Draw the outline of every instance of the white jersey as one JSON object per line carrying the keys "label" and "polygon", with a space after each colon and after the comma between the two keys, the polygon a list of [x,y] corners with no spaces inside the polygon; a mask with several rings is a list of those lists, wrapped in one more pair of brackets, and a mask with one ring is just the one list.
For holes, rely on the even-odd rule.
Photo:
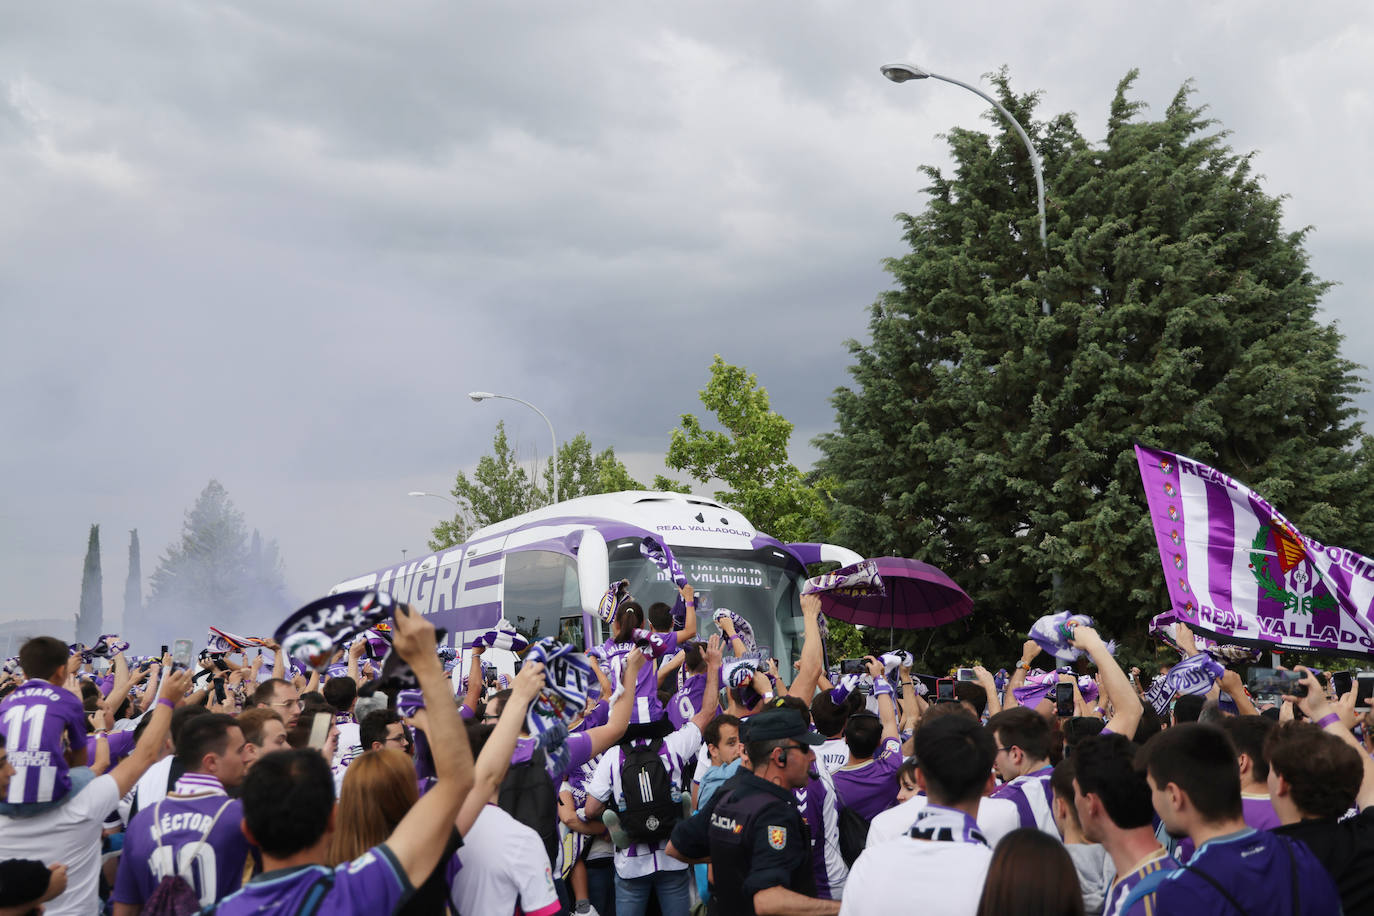
{"label": "white jersey", "polygon": [[901,836],[874,844],[872,838],[850,871],[841,905],[840,916],[890,916],[901,909],[901,901],[918,902],[920,911],[945,916],[975,916],[993,851],[981,843],[925,841]]}
{"label": "white jersey", "polygon": [[[928,799],[923,795],[915,795],[896,806],[876,815],[870,824],[868,839],[869,844],[899,837],[905,837],[920,813],[927,807]],[[1007,800],[985,797],[980,800],[976,821],[991,847],[995,848],[1002,837],[1021,826],[1018,811],[1014,803]]]}
{"label": "white jersey", "polygon": [[829,739],[816,748],[817,768],[828,774],[832,774],[838,769],[847,763],[849,759],[849,749],[845,739],[841,737]]}

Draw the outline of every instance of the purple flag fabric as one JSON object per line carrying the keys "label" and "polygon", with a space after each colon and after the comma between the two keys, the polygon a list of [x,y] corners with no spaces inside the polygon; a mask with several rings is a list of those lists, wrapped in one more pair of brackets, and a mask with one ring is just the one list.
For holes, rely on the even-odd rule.
{"label": "purple flag fabric", "polygon": [[1292,523],[1261,496],[1222,472],[1175,453],[1136,445],[1136,454],[1172,606],[1176,618],[1224,643],[1314,651],[1358,657],[1374,657],[1374,561],[1345,548],[1324,545],[1300,533]]}
{"label": "purple flag fabric", "polygon": [[512,625],[503,618],[497,622],[496,626],[484,632],[473,639],[471,645],[478,645],[520,653],[529,647],[529,642],[525,637],[518,633]]}

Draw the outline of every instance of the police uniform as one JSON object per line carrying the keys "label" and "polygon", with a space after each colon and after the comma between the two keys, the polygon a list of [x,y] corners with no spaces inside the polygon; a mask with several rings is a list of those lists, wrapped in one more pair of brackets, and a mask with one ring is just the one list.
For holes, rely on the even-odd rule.
{"label": "police uniform", "polygon": [[[754,894],[777,885],[810,897],[816,896],[810,833],[792,792],[743,769],[723,785],[693,817],[678,824],[671,835],[674,850],[691,859],[710,858],[713,872],[712,912],[724,916],[754,916]],[[753,735],[752,731],[772,730],[768,726],[782,724],[782,730],[792,731],[792,723],[775,723],[773,713],[763,728],[751,729],[750,741],[765,737],[795,737],[808,744],[821,739],[807,735],[800,715],[788,710],[789,716],[795,716],[802,735]]]}

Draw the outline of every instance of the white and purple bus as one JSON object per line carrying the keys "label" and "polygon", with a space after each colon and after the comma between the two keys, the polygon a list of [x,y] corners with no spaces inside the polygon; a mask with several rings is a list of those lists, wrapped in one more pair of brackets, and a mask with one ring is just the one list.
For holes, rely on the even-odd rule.
{"label": "white and purple bus", "polygon": [[711,609],[726,607],[750,621],[759,645],[771,648],[787,681],[801,648],[800,588],[808,563],[832,562],[844,565],[860,561],[860,555],[840,546],[810,543],[783,543],[758,531],[739,513],[710,498],[671,492],[629,491],[572,499],[482,528],[463,544],[338,583],[330,592],[369,588],[384,590],[415,607],[455,637],[489,628],[502,616],[522,631],[590,648],[606,638],[596,609],[610,582],[627,578],[630,592],[645,608],[657,601],[673,604],[677,590],[669,576],[640,552],[643,537],[650,536],[669,547],[698,595],[699,634],[712,634]]}

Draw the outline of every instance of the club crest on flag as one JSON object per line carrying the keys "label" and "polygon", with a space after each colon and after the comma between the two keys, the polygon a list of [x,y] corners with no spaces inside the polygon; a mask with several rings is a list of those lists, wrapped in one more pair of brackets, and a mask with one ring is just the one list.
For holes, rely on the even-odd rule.
{"label": "club crest on flag", "polygon": [[1170,505],[1167,510],[1167,513],[1171,521],[1178,521],[1179,516],[1176,507]]}
{"label": "club crest on flag", "polygon": [[1164,492],[1168,497],[1172,498],[1177,495],[1177,491],[1172,483],[1166,482],[1164,486]]}
{"label": "club crest on flag", "polygon": [[1287,525],[1271,520],[1270,524],[1260,527],[1251,545],[1249,568],[1265,597],[1280,602],[1287,611],[1305,615],[1335,607],[1337,602],[1320,578],[1313,575],[1306,550]]}
{"label": "club crest on flag", "polygon": [[1181,545],[1182,539],[1178,531],[1175,529],[1171,531],[1169,536],[1172,543],[1176,546]]}
{"label": "club crest on flag", "polygon": [[1184,565],[1184,557],[1180,554],[1175,554],[1173,558],[1174,565],[1178,569],[1182,569]]}
{"label": "club crest on flag", "polygon": [[1166,474],[1171,474],[1173,470],[1173,465],[1171,461],[1167,459],[1161,459],[1158,465],[1162,473]]}
{"label": "club crest on flag", "polygon": [[779,851],[783,850],[786,844],[786,840],[787,832],[785,827],[777,826],[769,826],[767,829],[767,837],[769,845],[774,849]]}

